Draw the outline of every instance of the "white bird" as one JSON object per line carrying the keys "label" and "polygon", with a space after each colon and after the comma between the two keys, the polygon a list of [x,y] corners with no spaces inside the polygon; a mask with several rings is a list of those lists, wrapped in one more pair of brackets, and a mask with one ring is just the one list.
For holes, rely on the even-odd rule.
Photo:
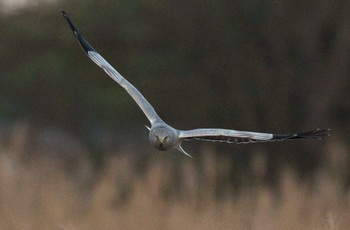
{"label": "white bird", "polygon": [[75,36],[79,44],[90,59],[106,72],[112,79],[125,89],[138,105],[144,113],[151,124],[151,127],[146,127],[149,131],[149,142],[158,149],[163,151],[175,148],[190,157],[193,157],[183,149],[181,145],[183,140],[194,140],[213,141],[231,143],[238,143],[271,142],[298,139],[320,139],[328,134],[329,129],[316,129],[307,132],[292,134],[279,134],[239,131],[226,129],[210,128],[187,130],[179,130],[172,127],[165,123],[158,115],[152,106],[136,88],[130,83],[104,59],[82,36],[75,27],[65,11],[62,11],[63,16],[67,21]]}

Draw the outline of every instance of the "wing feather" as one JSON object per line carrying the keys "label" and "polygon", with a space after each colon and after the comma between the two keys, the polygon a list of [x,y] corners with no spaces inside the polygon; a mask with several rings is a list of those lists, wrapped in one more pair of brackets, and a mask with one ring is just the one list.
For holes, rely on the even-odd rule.
{"label": "wing feather", "polygon": [[206,141],[221,142],[241,144],[261,142],[271,142],[288,140],[297,139],[320,139],[324,136],[330,135],[328,133],[329,129],[315,129],[311,131],[301,133],[291,134],[278,134],[264,133],[254,132],[240,131],[224,129],[193,129],[195,130],[180,131],[179,137],[184,140],[190,141],[191,140],[199,140]]}
{"label": "wing feather", "polygon": [[136,88],[129,82],[116,70],[88,43],[77,30],[68,16],[65,11],[62,11],[63,16],[67,21],[71,28],[79,44],[84,51],[91,60],[101,68],[116,82],[125,89],[138,105],[144,113],[152,125],[157,121],[161,121],[160,117],[157,114],[152,106]]}

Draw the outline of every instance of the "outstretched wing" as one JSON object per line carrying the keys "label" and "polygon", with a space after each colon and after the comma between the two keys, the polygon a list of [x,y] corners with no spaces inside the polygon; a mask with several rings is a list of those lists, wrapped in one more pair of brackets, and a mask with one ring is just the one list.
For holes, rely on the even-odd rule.
{"label": "outstretched wing", "polygon": [[151,105],[135,87],[124,78],[123,78],[121,74],[117,71],[97,52],[82,36],[75,27],[65,11],[62,11],[63,16],[67,21],[71,28],[79,44],[90,59],[106,72],[110,77],[126,90],[142,110],[152,125],[157,121],[161,120]]}
{"label": "outstretched wing", "polygon": [[286,140],[301,139],[320,139],[324,136],[330,135],[328,133],[329,129],[317,129],[310,131],[301,133],[291,134],[278,134],[262,133],[254,132],[240,131],[224,129],[193,129],[195,130],[180,131],[179,138],[186,140],[199,140],[208,141],[221,142],[241,144],[245,143],[266,142],[282,141]]}

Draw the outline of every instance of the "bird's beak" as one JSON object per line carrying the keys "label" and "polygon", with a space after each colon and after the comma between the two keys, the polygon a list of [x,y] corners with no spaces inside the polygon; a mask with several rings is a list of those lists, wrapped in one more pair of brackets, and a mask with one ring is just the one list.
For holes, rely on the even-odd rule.
{"label": "bird's beak", "polygon": [[163,146],[165,138],[159,138],[159,146],[162,151],[163,147]]}

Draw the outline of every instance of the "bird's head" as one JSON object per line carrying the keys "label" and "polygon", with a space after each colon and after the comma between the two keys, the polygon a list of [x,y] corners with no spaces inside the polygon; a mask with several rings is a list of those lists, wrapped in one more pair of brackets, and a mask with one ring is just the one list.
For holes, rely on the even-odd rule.
{"label": "bird's head", "polygon": [[177,136],[176,134],[171,128],[163,126],[159,126],[161,127],[156,127],[151,129],[149,135],[149,139],[152,145],[156,147],[157,149],[162,150],[167,150],[172,148],[175,147],[177,140]]}

